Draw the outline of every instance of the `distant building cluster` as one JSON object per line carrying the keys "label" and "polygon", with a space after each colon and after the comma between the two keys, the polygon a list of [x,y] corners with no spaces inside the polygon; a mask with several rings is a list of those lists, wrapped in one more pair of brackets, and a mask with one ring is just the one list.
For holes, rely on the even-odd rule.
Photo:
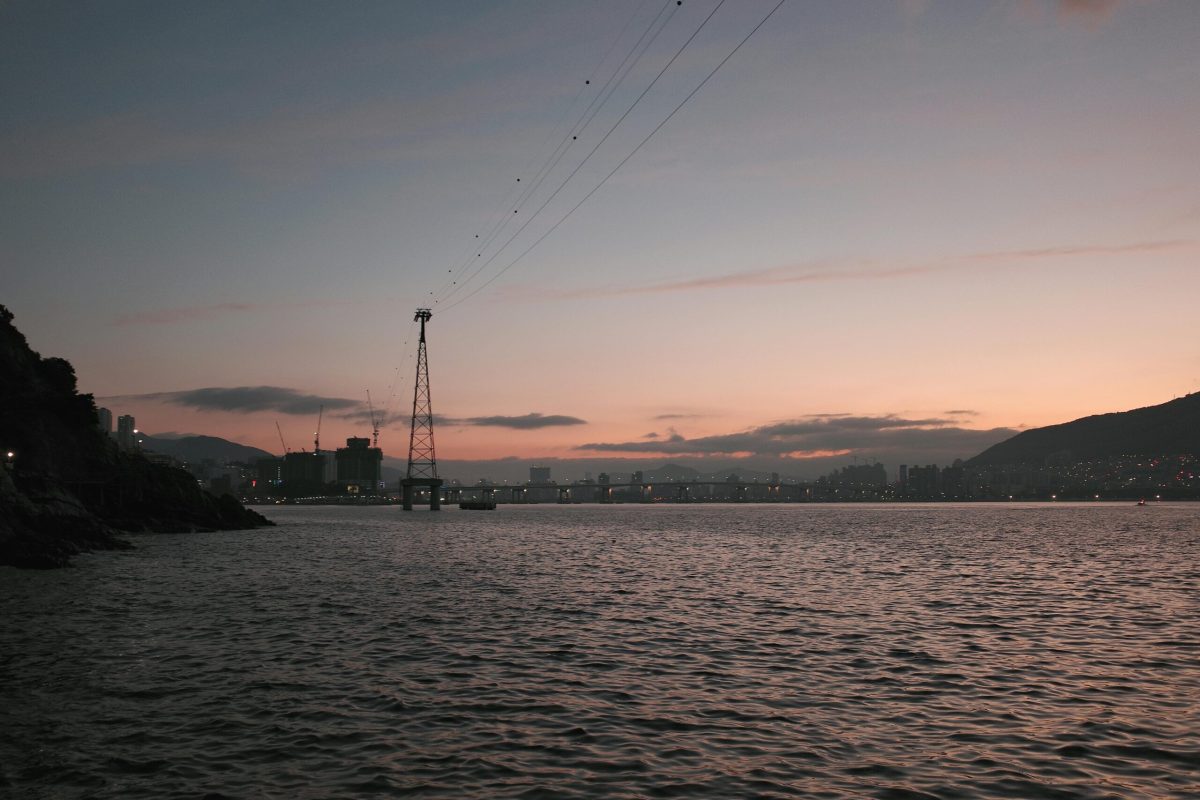
{"label": "distant building cluster", "polygon": [[136,426],[135,418],[131,415],[121,415],[116,418],[116,429],[114,433],[113,424],[113,413],[109,408],[97,408],[98,427],[107,436],[114,437],[121,450],[130,451],[138,450],[141,443],[139,439],[139,432]]}
{"label": "distant building cluster", "polygon": [[346,439],[346,447],[335,449],[331,460],[329,452],[288,452],[281,458],[265,458],[257,460],[246,495],[262,498],[295,498],[317,496],[333,496],[372,497],[382,495],[386,490],[382,477],[382,449],[370,446],[370,439],[355,437]]}
{"label": "distant building cluster", "polygon": [[814,500],[837,500],[966,501],[971,500],[1035,500],[1155,497],[1177,499],[1200,497],[1200,459],[1192,455],[1126,456],[1095,460],[1074,461],[1068,453],[1056,453],[1041,464],[1008,464],[970,467],[957,460],[952,466],[924,465],[900,465],[896,482],[888,482],[882,465],[846,467],[818,480],[814,487]]}
{"label": "distant building cluster", "polygon": [[213,459],[202,459],[193,463],[145,449],[143,438],[132,415],[117,416],[115,429],[113,411],[107,408],[97,408],[98,428],[124,451],[139,452],[151,461],[187,470],[205,488],[217,494],[232,494],[248,500],[263,500],[320,496],[351,496],[376,497],[387,492],[382,476],[382,449],[370,446],[370,439],[354,437],[347,439],[346,446],[333,452],[289,452],[280,458],[264,458],[254,464],[220,463]]}
{"label": "distant building cluster", "polygon": [[[483,478],[470,485],[454,479],[445,484],[455,494],[486,492],[505,498],[501,502],[828,502],[1129,499],[1200,499],[1200,457],[1191,454],[1135,455],[1077,461],[1066,451],[1050,455],[1042,463],[969,466],[958,460],[948,466],[900,464],[893,481],[882,463],[854,463],[811,482],[784,480],[776,473],[743,479],[737,473],[704,475],[679,467],[658,474],[641,471],[603,473],[577,481],[555,482],[549,465],[531,465],[527,484],[494,483]],[[147,450],[132,414],[115,417],[110,409],[98,408],[97,423],[102,432],[113,439],[121,450],[142,452],[150,460],[186,469],[210,492],[232,494],[249,501],[345,498],[379,502],[391,496],[382,476],[383,452],[366,438],[352,437],[333,452],[287,452],[281,457],[263,458],[252,464],[218,462],[209,458],[191,464]]]}
{"label": "distant building cluster", "polygon": [[313,452],[308,451],[288,452],[281,457],[260,458],[251,464],[241,463],[220,464],[208,458],[195,463],[183,462],[176,464],[190,472],[202,486],[217,494],[228,493],[247,501],[262,502],[319,498],[337,498],[373,500],[381,499],[387,492],[382,476],[382,449],[370,446],[369,439],[353,437],[346,440],[346,446],[331,453],[327,451]]}

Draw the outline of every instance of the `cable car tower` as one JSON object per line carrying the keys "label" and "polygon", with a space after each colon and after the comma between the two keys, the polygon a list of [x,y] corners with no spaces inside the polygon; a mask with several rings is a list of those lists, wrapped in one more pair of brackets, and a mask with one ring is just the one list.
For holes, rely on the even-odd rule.
{"label": "cable car tower", "polygon": [[425,325],[432,315],[429,308],[418,308],[413,320],[421,323],[416,372],[407,473],[401,484],[403,510],[412,511],[415,491],[419,487],[429,488],[431,512],[440,510],[440,488],[443,482],[437,475],[437,471],[426,345]]}

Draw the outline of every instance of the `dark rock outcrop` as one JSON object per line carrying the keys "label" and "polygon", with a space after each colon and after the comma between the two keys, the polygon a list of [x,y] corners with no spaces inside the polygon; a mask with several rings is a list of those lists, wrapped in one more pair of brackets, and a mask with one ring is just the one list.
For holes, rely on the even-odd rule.
{"label": "dark rock outcrop", "polygon": [[13,314],[0,304],[0,463],[0,565],[43,568],[65,566],[73,555],[86,550],[127,547],[120,531],[182,532],[188,531],[246,529],[273,524],[229,497],[218,498],[202,492],[187,472],[149,462],[138,453],[123,452],[98,428],[96,408],[92,396],[78,393],[73,367],[61,358],[43,358],[30,348],[24,336],[12,325]]}

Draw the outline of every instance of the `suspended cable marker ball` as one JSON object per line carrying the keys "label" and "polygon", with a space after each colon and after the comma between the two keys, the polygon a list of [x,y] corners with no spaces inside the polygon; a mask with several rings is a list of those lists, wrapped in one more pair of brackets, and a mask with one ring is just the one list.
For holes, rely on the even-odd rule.
{"label": "suspended cable marker ball", "polygon": [[[446,310],[453,308],[472,298],[507,272],[550,235],[605,184],[673,118],[787,1],[777,0],[773,7],[652,130],[589,191],[528,247],[479,286],[450,304]],[[464,280],[465,288],[486,268],[534,221],[539,218],[548,205],[632,112],[721,8],[726,4],[726,0],[719,0],[700,24],[675,52],[650,83],[600,139],[587,156],[571,172],[541,205],[534,209],[532,219],[527,213],[527,221],[501,245],[495,255],[471,270]],[[615,80],[619,85],[665,26],[669,3],[659,13],[604,87],[600,97],[592,101],[581,120],[568,130],[582,130],[599,110],[595,103],[606,104],[610,85]],[[578,142],[579,136],[573,133],[568,140],[564,138],[545,165],[535,173],[535,185],[529,192],[536,191],[567,150],[566,141]],[[492,239],[505,227],[502,214],[497,219],[486,244],[492,248]],[[457,295],[457,281],[453,281],[454,291],[442,299],[448,300]],[[525,202],[530,195],[524,193],[518,202]],[[682,7],[682,0],[676,0],[676,7]],[[590,86],[590,79],[585,79],[585,86]],[[519,214],[519,207],[513,210],[514,215]],[[480,251],[476,259],[483,258]]]}

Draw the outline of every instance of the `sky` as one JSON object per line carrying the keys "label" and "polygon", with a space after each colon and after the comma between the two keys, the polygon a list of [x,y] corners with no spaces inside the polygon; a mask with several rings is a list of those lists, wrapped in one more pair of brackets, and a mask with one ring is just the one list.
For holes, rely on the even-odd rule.
{"label": "sky", "polygon": [[971,456],[1022,429],[1159,403],[1200,389],[1200,283],[1200,4],[1189,0],[684,0],[369,2],[113,2],[88,4],[2,0],[0,11],[0,297],[36,350],[72,361],[82,390],[152,434],[201,432],[272,450],[311,448],[320,406],[322,447],[372,431],[365,393],[386,417],[379,442],[389,456],[406,456],[415,366],[415,308],[432,307],[428,347],[439,459],[467,463],[633,463],[747,464],[805,478],[851,462],[942,463]]}

